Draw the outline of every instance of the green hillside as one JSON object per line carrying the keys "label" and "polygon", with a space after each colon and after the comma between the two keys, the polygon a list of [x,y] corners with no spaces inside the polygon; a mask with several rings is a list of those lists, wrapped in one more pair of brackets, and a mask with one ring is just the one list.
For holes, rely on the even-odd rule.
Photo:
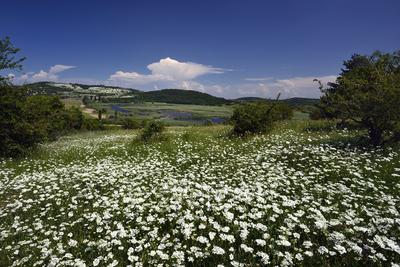
{"label": "green hillside", "polygon": [[143,101],[150,102],[158,102],[180,104],[184,104],[205,105],[218,105],[227,104],[232,102],[223,98],[217,97],[204,93],[196,91],[189,90],[175,89],[164,89],[162,90],[145,92],[141,93],[141,98],[142,96]]}
{"label": "green hillside", "polygon": [[[108,103],[127,103],[150,102],[177,104],[200,105],[208,105],[210,106],[257,101],[274,101],[274,100],[258,97],[244,97],[232,100],[214,96],[199,91],[178,89],[166,89],[144,92],[136,89],[126,88],[116,86],[96,85],[90,85],[73,83],[40,82],[22,85],[27,88],[30,94],[36,94],[57,95],[63,98],[81,98],[86,95],[90,95],[101,96],[101,102]],[[319,102],[319,99],[303,98],[296,97],[278,101],[297,107],[308,107],[313,106]]]}
{"label": "green hillside", "polygon": [[263,101],[267,100],[265,98],[257,97],[243,97],[235,99],[235,101],[242,102],[248,102],[259,101]]}
{"label": "green hillside", "polygon": [[55,95],[73,97],[81,96],[87,94],[91,95],[118,96],[136,94],[141,91],[135,89],[119,87],[118,86],[96,85],[91,85],[75,83],[68,83],[46,82],[39,82],[35,83],[21,85],[26,88],[30,94],[38,94]]}
{"label": "green hillside", "polygon": [[311,106],[319,103],[319,99],[307,98],[293,97],[295,98],[291,98],[282,100],[281,101],[286,103],[290,105],[297,106]]}

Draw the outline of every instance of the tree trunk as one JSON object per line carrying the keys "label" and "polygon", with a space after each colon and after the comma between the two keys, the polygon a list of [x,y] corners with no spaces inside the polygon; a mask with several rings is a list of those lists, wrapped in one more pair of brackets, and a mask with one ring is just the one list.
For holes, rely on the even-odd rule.
{"label": "tree trunk", "polygon": [[369,136],[371,140],[371,143],[375,146],[377,146],[381,145],[383,137],[383,133],[382,130],[375,127],[371,127],[369,130]]}

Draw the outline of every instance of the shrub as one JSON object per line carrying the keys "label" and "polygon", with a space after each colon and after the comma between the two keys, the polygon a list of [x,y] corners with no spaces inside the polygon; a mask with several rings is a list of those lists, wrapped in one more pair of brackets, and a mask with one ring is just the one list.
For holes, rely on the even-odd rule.
{"label": "shrub", "polygon": [[249,103],[238,106],[234,111],[230,121],[234,123],[233,133],[237,135],[242,136],[249,133],[264,133],[272,129],[274,122],[290,118],[293,116],[293,112],[290,108],[277,103],[257,102],[255,103]]}
{"label": "shrub", "polygon": [[275,117],[275,120],[288,120],[292,119],[294,114],[293,111],[292,107],[285,103],[276,103],[273,105],[275,105],[272,111]]}
{"label": "shrub", "polygon": [[25,92],[21,89],[17,90],[17,89],[7,85],[0,85],[0,130],[0,156],[16,156],[25,152],[26,150],[42,140],[42,137],[39,131],[27,119],[24,107],[25,98],[26,98]]}
{"label": "shrub", "polygon": [[82,129],[84,129],[90,131],[100,130],[104,130],[104,126],[102,122],[100,120],[93,118],[84,118],[82,124]]}
{"label": "shrub", "polygon": [[54,140],[63,133],[68,130],[69,124],[69,118],[68,114],[59,98],[55,96],[36,95],[27,97],[23,107],[26,118],[40,133],[44,141],[45,140]]}
{"label": "shrub", "polygon": [[46,140],[53,140],[62,134],[72,129],[80,129],[82,125],[83,117],[82,113],[78,108],[74,108],[66,110],[63,104],[58,97],[41,95],[39,96],[28,96],[24,88],[4,84],[0,86],[0,126],[1,130],[0,135],[0,148],[1,146],[0,156],[9,156],[13,157],[24,153],[28,149],[36,144]]}
{"label": "shrub", "polygon": [[66,110],[68,125],[69,130],[70,129],[81,129],[82,127],[84,118],[82,112],[79,108],[75,107],[72,107]]}
{"label": "shrub", "polygon": [[125,129],[140,129],[142,126],[141,122],[137,119],[130,117],[126,117],[128,118],[124,118],[121,120],[122,128]]}
{"label": "shrub", "polygon": [[142,141],[148,141],[150,140],[161,136],[165,128],[163,123],[158,121],[152,121],[148,123],[147,124],[143,130],[140,137]]}

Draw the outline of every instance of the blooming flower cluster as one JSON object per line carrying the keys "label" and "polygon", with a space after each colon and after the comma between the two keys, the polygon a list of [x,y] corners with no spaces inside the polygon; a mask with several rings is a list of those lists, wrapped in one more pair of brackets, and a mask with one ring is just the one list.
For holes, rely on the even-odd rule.
{"label": "blooming flower cluster", "polygon": [[[240,141],[206,136],[192,140],[181,138],[179,134],[163,143],[141,145],[131,143],[132,136],[124,132],[97,136],[72,136],[44,146],[42,156],[17,160],[4,160],[0,162],[0,266],[127,266],[160,265],[238,266],[261,265],[281,266],[302,265],[395,265],[400,263],[400,153],[394,149],[364,149],[328,142],[329,134],[315,135],[288,131],[270,136],[260,136]],[[339,132],[344,138],[348,132]]]}

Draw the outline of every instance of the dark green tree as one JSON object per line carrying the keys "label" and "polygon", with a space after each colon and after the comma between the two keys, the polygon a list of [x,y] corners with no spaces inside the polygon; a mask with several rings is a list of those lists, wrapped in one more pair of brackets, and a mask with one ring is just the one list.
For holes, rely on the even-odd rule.
{"label": "dark green tree", "polygon": [[0,152],[0,157],[7,156],[16,156],[25,152],[26,150],[42,140],[41,132],[27,119],[25,107],[26,95],[23,89],[18,89],[18,90],[7,84],[0,84]]}
{"label": "dark green tree", "polygon": [[335,83],[329,83],[325,89],[320,82],[320,88],[323,93],[320,106],[323,114],[327,117],[340,119],[343,121],[351,121],[367,129],[371,143],[376,146],[398,138],[400,129],[400,51],[392,53],[383,53],[378,51],[369,56],[355,54],[348,60],[344,62],[344,67],[341,72]]}

